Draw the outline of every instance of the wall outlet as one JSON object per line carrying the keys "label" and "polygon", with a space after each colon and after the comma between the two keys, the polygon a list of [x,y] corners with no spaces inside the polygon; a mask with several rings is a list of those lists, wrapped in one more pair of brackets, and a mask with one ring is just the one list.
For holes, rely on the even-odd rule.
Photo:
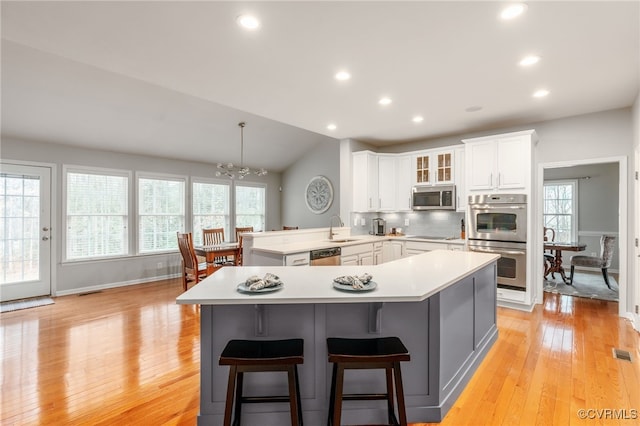
{"label": "wall outlet", "polygon": [[591,252],[590,256],[591,255],[593,257],[597,257],[597,253],[595,252]]}
{"label": "wall outlet", "polygon": [[158,262],[156,266],[157,266],[157,269],[161,269],[163,267],[163,263],[162,262]]}
{"label": "wall outlet", "polygon": [[354,219],[354,226],[358,227],[356,226],[358,226],[358,222],[359,222],[357,217],[355,218]]}
{"label": "wall outlet", "polygon": [[366,222],[365,218],[361,218],[360,221],[361,226],[365,226]]}
{"label": "wall outlet", "polygon": [[405,218],[404,221],[404,226],[410,226],[410,223],[408,218]]}

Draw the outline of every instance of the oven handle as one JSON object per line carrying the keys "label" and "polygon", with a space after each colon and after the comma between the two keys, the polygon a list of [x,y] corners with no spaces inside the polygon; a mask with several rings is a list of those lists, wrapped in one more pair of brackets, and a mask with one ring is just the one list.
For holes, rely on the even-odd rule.
{"label": "oven handle", "polygon": [[502,253],[510,255],[526,255],[525,251],[502,250],[500,250],[484,249],[473,247],[475,248],[470,248],[470,251],[484,252],[489,253],[501,254]]}
{"label": "oven handle", "polygon": [[526,206],[512,205],[479,205],[475,204],[477,205],[470,205],[470,209],[473,210],[490,210],[488,211],[503,209],[503,208],[510,209],[526,209]]}

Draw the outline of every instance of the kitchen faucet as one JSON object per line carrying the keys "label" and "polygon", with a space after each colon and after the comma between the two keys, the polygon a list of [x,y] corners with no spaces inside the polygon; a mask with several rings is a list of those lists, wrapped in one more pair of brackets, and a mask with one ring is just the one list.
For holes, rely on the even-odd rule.
{"label": "kitchen faucet", "polygon": [[341,220],[340,216],[336,215],[332,215],[330,219],[330,227],[329,240],[333,240],[333,237],[335,234],[332,229],[333,225],[333,219],[336,218],[340,221],[339,222],[340,227],[343,227],[344,225],[343,221]]}

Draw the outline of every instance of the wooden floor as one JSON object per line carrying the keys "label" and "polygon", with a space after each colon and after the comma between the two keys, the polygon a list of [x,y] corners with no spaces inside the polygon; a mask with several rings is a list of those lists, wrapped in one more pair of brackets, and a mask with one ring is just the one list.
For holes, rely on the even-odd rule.
{"label": "wooden floor", "polygon": [[[89,295],[58,297],[53,305],[0,314],[2,346],[1,425],[112,425],[119,424],[164,425],[195,425],[199,401],[199,313],[196,307],[176,305],[175,299],[181,292],[181,283],[178,279],[109,290]],[[498,317],[499,339],[441,425],[509,425],[638,424],[639,420],[629,418],[640,414],[640,363],[638,359],[639,337],[628,322],[617,317],[617,303],[545,294],[544,305],[538,305],[532,314],[499,308]],[[609,413],[609,420],[581,420],[578,416],[579,409],[589,409],[592,417],[602,416],[604,409],[625,410]],[[632,352],[633,362],[613,359],[612,347]]]}

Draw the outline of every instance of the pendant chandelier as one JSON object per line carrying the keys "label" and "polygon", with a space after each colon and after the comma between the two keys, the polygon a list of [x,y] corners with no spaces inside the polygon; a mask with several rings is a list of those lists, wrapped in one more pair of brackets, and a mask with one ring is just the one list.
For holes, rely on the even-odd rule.
{"label": "pendant chandelier", "polygon": [[240,139],[241,147],[240,166],[238,167],[230,162],[226,164],[217,163],[217,170],[215,175],[218,177],[225,176],[234,180],[237,174],[238,179],[242,179],[246,176],[252,174],[259,176],[265,176],[268,172],[263,168],[253,170],[243,165],[243,149],[244,144],[243,135],[243,131],[246,124],[244,121],[237,124],[240,128]]}

